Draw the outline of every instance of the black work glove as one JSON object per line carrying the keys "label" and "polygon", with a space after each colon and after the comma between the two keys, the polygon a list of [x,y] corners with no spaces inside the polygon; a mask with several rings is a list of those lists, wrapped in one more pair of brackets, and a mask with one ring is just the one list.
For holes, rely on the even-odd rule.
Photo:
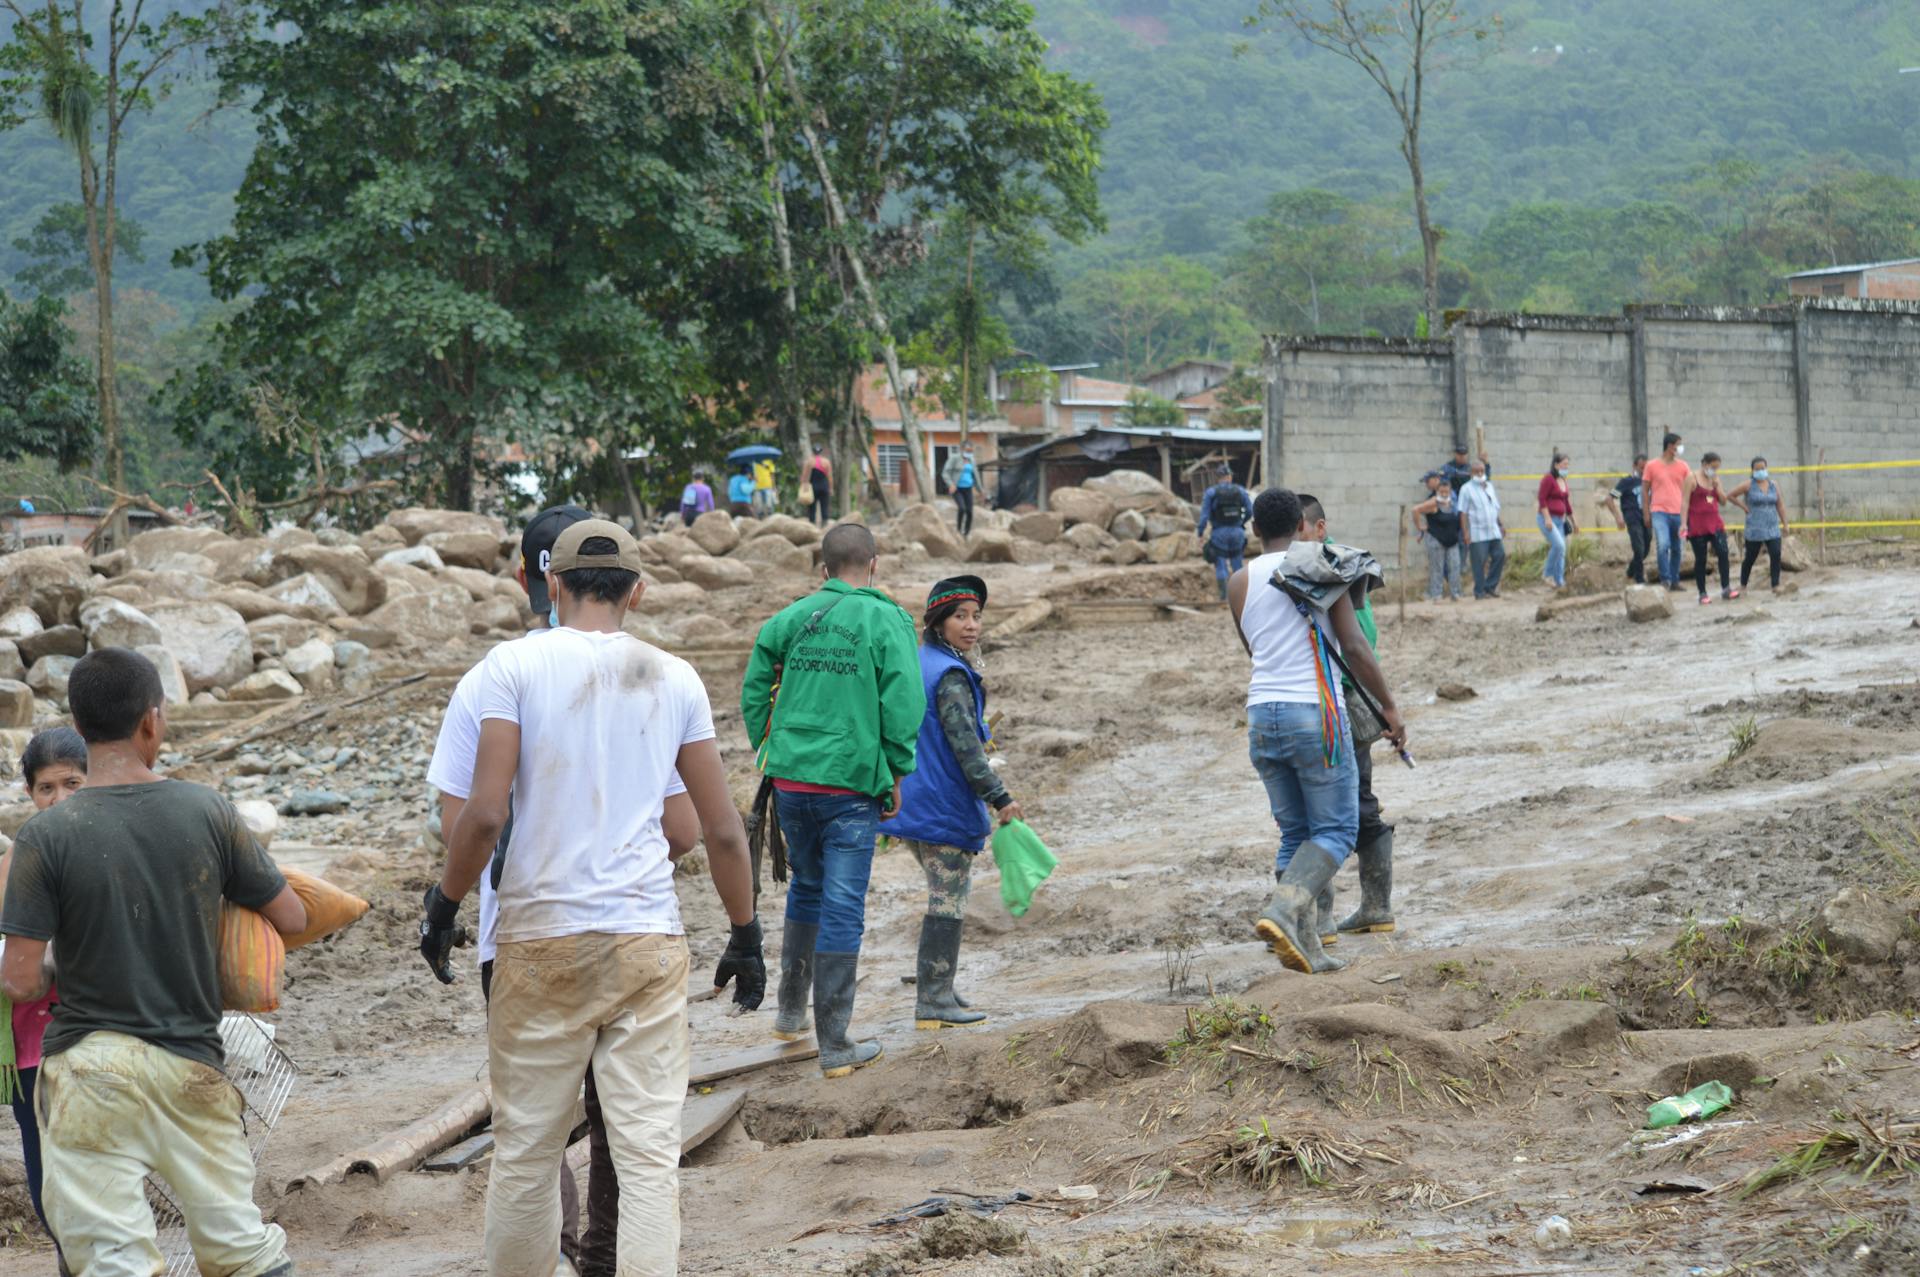
{"label": "black work glove", "polygon": [[729,943],[719,962],[714,979],[715,989],[724,988],[730,980],[737,980],[733,1001],[747,1011],[756,1010],[762,1003],[766,985],[766,976],[761,925],[757,917],[747,924],[732,926]]}
{"label": "black work glove", "polygon": [[456,922],[460,902],[447,899],[437,883],[428,888],[423,897],[424,914],[419,927],[420,936],[419,949],[431,971],[444,984],[456,982],[450,967],[449,958],[452,948],[465,946],[469,940],[467,930]]}

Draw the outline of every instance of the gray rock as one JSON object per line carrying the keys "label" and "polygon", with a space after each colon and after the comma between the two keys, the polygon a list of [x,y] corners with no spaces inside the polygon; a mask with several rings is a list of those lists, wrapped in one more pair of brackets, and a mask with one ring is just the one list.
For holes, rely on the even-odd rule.
{"label": "gray rock", "polygon": [[21,659],[30,666],[43,657],[51,655],[78,657],[85,655],[87,648],[86,634],[76,626],[63,624],[51,626],[32,636],[17,641]]}
{"label": "gray rock", "polygon": [[0,728],[31,728],[34,720],[35,698],[33,690],[24,682],[8,679],[0,679]]}
{"label": "gray rock", "polygon": [[352,640],[341,640],[333,644],[333,653],[336,666],[342,670],[349,670],[369,664],[371,660],[371,649],[364,643]]}
{"label": "gray rock", "polygon": [[28,673],[27,684],[37,696],[65,702],[71,670],[77,663],[77,658],[60,655],[48,655],[34,663]]}
{"label": "gray rock", "polygon": [[687,581],[705,590],[714,590],[751,585],[755,578],[754,569],[750,564],[731,559],[718,559],[706,556],[684,559],[678,568]]}
{"label": "gray rock", "polygon": [[379,557],[377,564],[407,566],[430,572],[443,571],[446,565],[437,551],[425,544],[387,551]]}
{"label": "gray rock", "polygon": [[1014,517],[1009,528],[1015,535],[1042,544],[1050,544],[1060,538],[1064,529],[1064,520],[1058,513],[1034,512]]}
{"label": "gray rock", "polygon": [[23,605],[13,607],[0,614],[0,636],[10,640],[18,641],[41,633],[44,628],[44,623],[32,608]]}
{"label": "gray rock", "polygon": [[1014,548],[1012,534],[1006,531],[991,529],[981,529],[974,532],[969,539],[966,562],[992,564],[1014,562]]}
{"label": "gray rock", "polygon": [[337,615],[346,611],[326,581],[315,573],[303,572],[274,583],[264,590],[265,596],[282,604],[298,608],[309,608],[325,615]]}
{"label": "gray rock", "polygon": [[307,816],[337,813],[349,809],[352,801],[348,796],[334,791],[322,789],[305,789],[295,791],[282,802],[280,810],[282,815]]}
{"label": "gray rock", "polygon": [[286,700],[303,696],[304,689],[299,681],[285,669],[260,669],[228,688],[228,700],[241,702]]}
{"label": "gray rock", "polygon": [[688,529],[688,534],[708,555],[718,557],[730,553],[740,542],[740,534],[731,515],[725,511],[713,510],[700,515]]}
{"label": "gray rock", "polygon": [[171,707],[187,704],[191,694],[179,662],[167,647],[157,644],[139,646],[134,649],[154,665],[159,675],[166,704]]}
{"label": "gray rock", "polygon": [[270,847],[279,825],[279,815],[272,804],[262,799],[244,799],[234,802],[234,807],[242,823],[253,835],[256,842],[263,851]]}
{"label": "gray rock", "polygon": [[0,557],[0,614],[19,606],[30,608],[44,624],[72,623],[80,605],[96,586],[87,555],[78,546],[45,546],[24,549]]}
{"label": "gray rock", "polygon": [[1858,887],[1848,887],[1841,890],[1822,907],[1816,922],[1816,932],[1831,951],[1853,962],[1880,963],[1890,960],[1903,932],[1906,918],[1903,912],[1882,898]]}
{"label": "gray rock", "polygon": [[84,630],[87,643],[94,648],[115,647],[138,648],[161,643],[160,630],[145,613],[125,602],[107,596],[95,595],[80,607],[79,624]]}
{"label": "gray rock", "polygon": [[1673,606],[1670,592],[1662,585],[1630,585],[1623,591],[1624,606],[1631,622],[1646,622],[1672,618]]}
{"label": "gray rock", "polygon": [[323,639],[315,637],[286,652],[282,660],[285,668],[310,695],[332,689],[336,670],[333,646]]}
{"label": "gray rock", "polygon": [[1108,524],[1108,531],[1116,538],[1122,541],[1140,541],[1146,536],[1147,526],[1145,516],[1135,509],[1121,509]]}
{"label": "gray rock", "polygon": [[215,602],[190,602],[157,606],[148,614],[161,631],[162,642],[175,656],[192,693],[229,685],[247,676],[254,669],[253,642],[245,621],[233,608]]}
{"label": "gray rock", "polygon": [[0,639],[0,678],[7,678],[23,682],[26,674],[26,663],[22,660],[16,643],[10,639]]}

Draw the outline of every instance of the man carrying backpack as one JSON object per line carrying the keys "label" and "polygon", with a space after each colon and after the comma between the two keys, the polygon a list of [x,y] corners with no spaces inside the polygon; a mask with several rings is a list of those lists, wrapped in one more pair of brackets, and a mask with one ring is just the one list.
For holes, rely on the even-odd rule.
{"label": "man carrying backpack", "polygon": [[1220,599],[1226,599],[1228,577],[1243,567],[1247,542],[1245,525],[1251,513],[1252,498],[1247,489],[1234,482],[1229,465],[1222,461],[1217,468],[1218,480],[1205,491],[1195,534],[1204,534],[1211,523],[1212,531],[1205,544],[1203,554],[1214,567]]}

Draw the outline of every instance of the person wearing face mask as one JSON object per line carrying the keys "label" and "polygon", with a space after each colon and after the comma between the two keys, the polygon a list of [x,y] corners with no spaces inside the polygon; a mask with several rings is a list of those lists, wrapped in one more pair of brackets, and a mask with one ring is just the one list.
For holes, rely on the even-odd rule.
{"label": "person wearing face mask", "polygon": [[1719,454],[1709,451],[1703,456],[1700,478],[1690,489],[1688,495],[1688,540],[1694,552],[1694,574],[1700,605],[1712,602],[1708,589],[1708,554],[1712,553],[1717,560],[1722,597],[1730,600],[1740,597],[1741,591],[1730,587],[1728,547],[1720,507],[1728,500],[1718,480]]}
{"label": "person wearing face mask", "polygon": [[1537,523],[1548,544],[1548,552],[1543,569],[1543,579],[1556,588],[1565,588],[1567,538],[1578,532],[1566,479],[1570,469],[1570,460],[1567,455],[1556,450],[1553,455],[1551,467],[1539,484],[1537,495],[1538,506]]}
{"label": "person wearing face mask", "polygon": [[1506,560],[1504,541],[1506,533],[1501,513],[1501,503],[1482,459],[1476,459],[1472,464],[1468,481],[1457,502],[1462,519],[1462,538],[1467,548],[1476,599],[1497,598]]}
{"label": "person wearing face mask", "polygon": [[928,900],[920,931],[916,975],[915,1028],[928,1030],[984,1024],[987,1015],[972,1009],[953,989],[972,868],[991,831],[990,805],[999,824],[1023,818],[1023,812],[993,768],[986,752],[985,685],[969,656],[978,645],[988,588],[980,577],[963,574],[936,582],[928,594],[918,658],[929,706],[919,732],[915,768],[902,783],[902,811],[887,832],[905,843],[927,876]]}
{"label": "person wearing face mask", "polygon": [[1617,529],[1628,532],[1632,555],[1626,573],[1629,581],[1645,584],[1644,565],[1650,541],[1642,502],[1643,472],[1647,462],[1645,453],[1635,455],[1630,473],[1620,478],[1602,502],[1615,518]]}
{"label": "person wearing face mask", "polygon": [[1679,590],[1683,516],[1688,507],[1695,480],[1690,467],[1683,459],[1684,445],[1680,435],[1669,431],[1664,436],[1660,458],[1645,463],[1641,470],[1644,527],[1652,539],[1658,576],[1670,592]]}
{"label": "person wearing face mask", "polygon": [[741,714],[762,772],[771,779],[790,868],[773,1035],[795,1041],[809,1030],[809,999],[823,1077],[842,1078],[880,1057],[879,1043],[855,1041],[850,1032],[866,898],[875,847],[883,823],[900,815],[902,780],[916,770],[918,743],[928,702],[912,619],[873,583],[878,554],[871,531],[851,522],[833,527],[821,541],[823,587],[776,614],[760,628],[741,692]]}
{"label": "person wearing face mask", "polygon": [[1764,457],[1754,457],[1749,478],[1730,493],[1727,498],[1741,507],[1746,514],[1743,536],[1745,547],[1740,575],[1740,589],[1744,590],[1748,585],[1752,569],[1764,548],[1769,560],[1769,589],[1777,592],[1780,586],[1782,539],[1788,528],[1788,519],[1778,483],[1772,480]]}
{"label": "person wearing face mask", "polygon": [[1444,595],[1450,601],[1458,601],[1461,551],[1460,518],[1451,486],[1443,479],[1437,485],[1431,498],[1415,507],[1412,513],[1417,536],[1426,546],[1429,560],[1428,601],[1440,601]]}

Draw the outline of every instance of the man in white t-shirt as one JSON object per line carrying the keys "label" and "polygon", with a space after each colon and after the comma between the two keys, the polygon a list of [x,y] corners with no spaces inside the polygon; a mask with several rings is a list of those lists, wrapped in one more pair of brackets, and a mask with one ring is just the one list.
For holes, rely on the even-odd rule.
{"label": "man in white t-shirt", "polygon": [[[563,1162],[560,1174],[562,1213],[561,1251],[572,1261],[580,1277],[615,1277],[619,1186],[592,1070],[586,1076],[585,1105],[590,1151],[585,1229],[579,1232],[579,1200],[574,1178]],[[428,770],[428,782],[439,794],[442,838],[450,838],[470,792],[481,727],[479,705],[481,665],[476,665],[458,682],[445,713]],[[521,542],[522,563],[517,574],[542,629],[546,627],[552,607],[544,572],[555,539],[567,526],[593,517],[577,506],[562,506],[543,511],[528,523]],[[669,781],[662,819],[671,861],[676,862],[700,839],[698,816],[676,773]],[[480,878],[478,954],[484,998],[489,992],[496,946],[497,904],[491,869]]]}
{"label": "man in white t-shirt", "polygon": [[553,544],[547,576],[560,628],[494,647],[480,669],[481,728],[470,795],[448,840],[448,862],[440,883],[427,892],[420,948],[437,975],[446,971],[460,898],[479,880],[514,809],[498,886],[497,954],[488,1024],[495,1139],[485,1230],[487,1271],[497,1277],[550,1274],[557,1260],[560,1219],[556,1175],[584,1075],[592,1067],[620,1185],[619,1272],[673,1273],[678,1249],[677,1164],[689,1061],[685,998],[687,951],[661,817],[676,768],[700,817],[713,882],[734,926],[715,985],[738,979],[735,1002],[757,1008],[765,979],[745,833],[729,791],[704,688],[691,666],[623,632],[619,623],[643,592],[638,545],[618,524],[588,519],[565,528]]}

